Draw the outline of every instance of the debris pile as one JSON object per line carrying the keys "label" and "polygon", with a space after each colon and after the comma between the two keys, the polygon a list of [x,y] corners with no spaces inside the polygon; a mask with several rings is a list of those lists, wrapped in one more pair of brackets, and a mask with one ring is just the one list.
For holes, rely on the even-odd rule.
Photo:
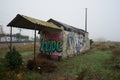
{"label": "debris pile", "polygon": [[41,73],[44,72],[49,73],[55,71],[55,70],[57,67],[54,62],[53,62],[48,59],[48,55],[44,54],[42,54],[38,53],[35,58],[35,60],[33,59],[29,59],[27,64],[27,68],[30,70],[35,70]]}

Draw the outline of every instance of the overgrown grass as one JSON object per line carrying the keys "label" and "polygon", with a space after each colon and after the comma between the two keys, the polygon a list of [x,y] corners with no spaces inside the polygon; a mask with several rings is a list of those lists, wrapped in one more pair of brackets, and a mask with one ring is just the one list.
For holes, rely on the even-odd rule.
{"label": "overgrown grass", "polygon": [[[27,80],[43,80],[41,76],[43,75],[41,75],[38,73],[32,71],[31,73],[30,71],[28,72],[23,73],[24,79]],[[43,78],[44,78],[45,77],[43,77]]]}
{"label": "overgrown grass", "polygon": [[34,56],[33,51],[25,51],[27,52],[22,52],[22,54],[21,54],[24,60],[25,59],[31,57],[33,57]]}
{"label": "overgrown grass", "polygon": [[[114,48],[119,47],[120,47],[117,43],[115,44],[106,43],[102,45],[101,43],[99,44],[97,44],[93,45],[91,50],[85,54],[82,54],[78,56],[72,57],[74,58],[69,58],[65,60],[59,61],[61,62],[53,61],[57,66],[57,67],[56,71],[55,71],[51,73],[43,73],[41,74],[35,71],[28,71],[26,70],[22,72],[23,76],[23,79],[26,80],[58,80],[59,77],[70,77],[74,79],[72,80],[120,80],[120,70],[115,70],[108,67],[112,66],[105,62],[111,61],[110,58],[112,55],[113,54],[111,50]],[[33,57],[33,48],[32,46],[34,45],[27,45],[23,47],[17,47],[17,49],[22,55],[22,56],[25,60],[29,58],[29,57]],[[39,50],[39,46],[38,45],[37,50]],[[6,50],[5,48],[4,50]],[[0,55],[1,57],[1,53]],[[2,55],[3,57],[3,54]]]}
{"label": "overgrown grass", "polygon": [[[108,58],[110,58],[108,57],[112,54],[111,53],[110,51],[101,51],[94,49],[92,50],[86,54],[85,55],[81,55],[68,60],[66,60],[63,62],[59,63],[59,69],[62,68],[63,72],[62,71],[62,75],[68,75],[74,78],[76,78],[74,77],[84,69],[87,69],[88,72],[93,73],[100,73],[98,72],[105,74],[109,71],[105,69],[104,69],[103,65],[104,67],[104,61]],[[63,67],[64,65],[65,67],[66,68]],[[63,73],[66,72],[66,74]]]}
{"label": "overgrown grass", "polygon": [[[17,45],[13,47],[15,47],[17,51],[19,51],[23,58],[27,58],[33,55],[34,51],[33,53],[34,49],[34,44],[30,43],[29,44],[21,45]],[[5,47],[1,47],[0,50],[0,58],[4,58],[5,55],[9,50],[8,46],[3,46]],[[39,52],[39,44],[37,44],[36,47],[36,52]]]}
{"label": "overgrown grass", "polygon": [[[117,80],[117,72],[115,72],[109,69],[107,69],[104,67],[105,63],[105,62],[111,55],[111,51],[101,51],[96,49],[92,49],[91,51],[86,54],[77,56],[72,58],[67,59],[60,62],[56,62],[57,66],[57,70],[54,72],[49,74],[49,73],[38,74],[36,73],[32,74],[34,73],[31,73],[29,74],[34,76],[35,74],[39,76],[37,76],[33,78],[35,79],[31,78],[33,79],[27,79],[30,80],[34,80],[38,77],[40,78],[38,80],[41,79],[44,80],[55,80],[59,77],[70,77],[74,79],[75,80],[76,80],[76,79],[79,75],[77,74],[81,73],[80,75],[84,73],[81,71],[85,70],[85,72],[86,70],[85,75],[83,80],[102,80],[100,79],[107,80],[108,78],[108,76],[112,76],[112,78],[108,80],[113,80],[111,79],[116,78],[116,80]],[[28,77],[28,74],[25,74],[24,77]]]}

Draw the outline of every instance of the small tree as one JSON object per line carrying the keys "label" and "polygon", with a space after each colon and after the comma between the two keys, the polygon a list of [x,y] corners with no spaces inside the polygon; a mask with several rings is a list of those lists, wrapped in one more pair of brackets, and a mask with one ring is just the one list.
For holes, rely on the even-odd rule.
{"label": "small tree", "polygon": [[90,47],[94,41],[91,39],[90,40]]}
{"label": "small tree", "polygon": [[5,65],[8,69],[15,70],[19,68],[22,64],[23,60],[22,61],[22,56],[20,55],[18,51],[17,52],[15,48],[14,48],[8,52],[7,53],[5,56]]}

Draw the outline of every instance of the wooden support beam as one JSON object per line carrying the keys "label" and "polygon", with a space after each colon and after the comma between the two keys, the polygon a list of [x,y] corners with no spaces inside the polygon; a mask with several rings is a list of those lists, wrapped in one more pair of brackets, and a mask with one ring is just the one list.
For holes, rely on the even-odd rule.
{"label": "wooden support beam", "polygon": [[12,26],[10,26],[10,46],[9,48],[11,51],[12,47]]}
{"label": "wooden support beam", "polygon": [[36,28],[35,26],[34,37],[34,59],[35,61],[35,57],[36,49]]}

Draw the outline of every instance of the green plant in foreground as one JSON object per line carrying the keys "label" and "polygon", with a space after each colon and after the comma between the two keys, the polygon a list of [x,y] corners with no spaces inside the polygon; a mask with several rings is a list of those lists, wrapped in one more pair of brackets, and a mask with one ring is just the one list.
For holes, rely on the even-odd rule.
{"label": "green plant in foreground", "polygon": [[90,41],[90,47],[94,42],[91,38]]}
{"label": "green plant in foreground", "polygon": [[19,68],[22,64],[23,60],[22,62],[22,57],[19,53],[18,50],[17,52],[15,48],[14,48],[8,52],[7,53],[5,56],[5,61],[4,59],[6,68],[10,69],[11,70],[15,70]]}

